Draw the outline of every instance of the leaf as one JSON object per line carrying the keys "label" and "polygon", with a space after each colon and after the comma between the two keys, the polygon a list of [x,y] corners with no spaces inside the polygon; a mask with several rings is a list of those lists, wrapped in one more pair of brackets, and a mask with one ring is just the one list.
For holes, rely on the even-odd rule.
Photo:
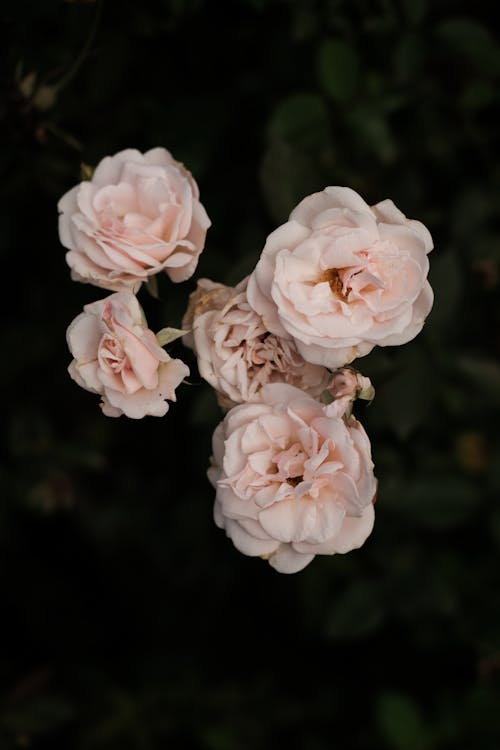
{"label": "leaf", "polygon": [[345,102],[352,98],[357,91],[360,65],[356,51],[348,44],[342,40],[336,39],[328,39],[322,43],[319,49],[317,59],[317,72],[320,83],[331,98],[338,102]]}
{"label": "leaf", "polygon": [[468,60],[471,64],[492,76],[500,75],[500,48],[490,30],[474,20],[466,18],[453,18],[443,22],[438,26],[436,31],[439,38],[458,53]]}
{"label": "leaf", "polygon": [[435,396],[436,382],[430,365],[422,349],[416,344],[399,355],[399,369],[390,379],[377,388],[377,403],[379,419],[384,419],[389,428],[402,440],[407,440],[414,431],[428,420]]}
{"label": "leaf", "polygon": [[80,167],[80,177],[82,181],[90,180],[96,168],[81,161]]}
{"label": "leaf", "polygon": [[479,505],[481,497],[476,485],[459,477],[455,477],[444,474],[426,474],[403,483],[400,497],[391,497],[390,504],[391,509],[405,516],[409,524],[413,522],[429,528],[442,529],[458,526],[467,522]]}
{"label": "leaf", "polygon": [[212,425],[217,424],[221,417],[220,409],[217,403],[215,390],[211,388],[201,387],[192,401],[192,405],[189,420],[191,425],[195,428],[207,425]]}
{"label": "leaf", "polygon": [[349,125],[356,131],[358,140],[365,149],[375,155],[378,160],[382,163],[389,163],[394,161],[397,155],[397,145],[389,124],[386,114],[369,105],[362,103],[348,112],[346,118]]}
{"label": "leaf", "polygon": [[458,372],[462,373],[477,390],[483,393],[489,398],[493,399],[496,403],[500,403],[500,366],[497,361],[492,360],[485,357],[476,357],[464,355],[457,358],[456,364]]}
{"label": "leaf", "polygon": [[271,141],[275,140],[284,141],[305,150],[316,150],[322,145],[327,145],[330,140],[330,125],[328,119],[328,111],[322,98],[315,94],[305,93],[299,93],[282,100],[275,109],[269,123],[268,132]]}
{"label": "leaf", "polygon": [[431,325],[444,326],[450,323],[454,323],[458,305],[460,301],[463,288],[463,278],[462,269],[456,253],[452,251],[448,251],[437,254],[433,257],[429,274],[429,280],[435,294],[434,306],[430,314]]}
{"label": "leaf", "polygon": [[335,603],[328,617],[325,629],[327,635],[332,638],[356,638],[361,637],[377,629],[383,620],[383,607],[380,594],[380,588],[375,583],[367,581],[353,582],[342,594],[335,596]]}
{"label": "leaf", "polygon": [[308,194],[318,191],[324,187],[321,183],[316,164],[309,156],[281,141],[277,141],[270,146],[263,159],[260,170],[260,177],[262,188],[270,213],[274,220],[280,223],[287,219],[290,212],[297,203]]}
{"label": "leaf", "polygon": [[421,39],[415,32],[402,35],[395,47],[394,54],[394,67],[399,81],[409,81],[413,79],[418,75],[422,65],[423,48]]}
{"label": "leaf", "polygon": [[401,0],[402,9],[409,23],[416,26],[422,22],[426,15],[428,10],[428,0]]}
{"label": "leaf", "polygon": [[156,337],[160,345],[160,346],[164,346],[189,333],[189,331],[170,327],[167,327],[160,330],[156,335]]}
{"label": "leaf", "polygon": [[483,80],[479,80],[475,79],[472,83],[465,88],[459,100],[461,107],[465,110],[473,112],[477,112],[493,104],[498,96],[498,92],[494,83]]}
{"label": "leaf", "polygon": [[74,708],[63,696],[49,695],[44,695],[35,698],[21,707],[6,710],[2,717],[2,723],[11,733],[26,733],[40,735],[48,732],[74,719]]}
{"label": "leaf", "polygon": [[428,732],[424,724],[417,706],[411,698],[395,692],[386,692],[379,696],[376,706],[376,720],[381,732],[389,746],[395,750],[426,750],[430,745]]}

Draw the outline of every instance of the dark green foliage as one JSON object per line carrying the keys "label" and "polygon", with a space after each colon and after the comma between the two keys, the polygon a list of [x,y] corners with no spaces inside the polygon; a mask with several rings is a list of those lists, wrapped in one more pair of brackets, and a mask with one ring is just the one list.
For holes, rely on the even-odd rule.
{"label": "dark green foliage", "polygon": [[[499,105],[500,51],[493,4],[418,0],[227,0],[17,1],[3,7],[5,64],[2,82],[1,218],[0,233],[5,300],[10,295],[1,332],[4,454],[0,471],[0,590],[2,606],[0,749],[87,750],[251,750],[292,746],[310,750],[496,750],[500,745],[500,366],[500,228]],[[211,433],[221,416],[212,391],[199,379],[192,355],[176,340],[170,351],[189,362],[193,372],[165,419],[113,420],[101,416],[96,397],[79,389],[67,376],[66,327],[86,303],[104,296],[103,290],[71,282],[57,234],[57,199],[80,179],[80,168],[130,145],[142,150],[162,144],[193,171],[213,225],[196,275],[234,284],[252,269],[268,234],[304,195],[330,184],[352,186],[371,204],[390,196],[402,211],[427,223],[436,242],[430,264],[436,303],[422,336],[402,347],[375,351],[357,363],[378,389],[373,404],[356,409],[371,438],[379,485],[375,531],[362,549],[346,556],[320,557],[296,576],[280,576],[262,561],[241,556],[212,521],[213,492],[206,479]],[[151,327],[178,326],[195,279],[177,286],[162,277],[152,295],[139,293]]]}

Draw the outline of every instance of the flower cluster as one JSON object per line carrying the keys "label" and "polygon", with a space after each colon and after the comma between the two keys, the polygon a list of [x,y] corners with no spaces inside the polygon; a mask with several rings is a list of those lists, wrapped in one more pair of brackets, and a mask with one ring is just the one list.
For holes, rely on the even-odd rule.
{"label": "flower cluster", "polygon": [[243,554],[264,558],[279,572],[292,573],[302,569],[318,554],[346,553],[362,545],[373,529],[376,486],[369,439],[352,412],[355,399],[373,400],[373,384],[350,365],[375,347],[404,344],[419,334],[434,299],[427,277],[432,239],[424,224],[407,218],[389,199],[370,207],[357,193],[346,187],[329,187],[304,199],[290,214],[289,220],[269,235],[254,271],[233,288],[207,279],[199,279],[183,317],[183,330],[166,328],[154,335],[135,296],[143,282],[162,271],[174,282],[184,281],[194,274],[210,221],[199,199],[199,190],[191,174],[162,147],[142,153],[129,149],[102,160],[90,179],[71,189],[60,201],[60,237],[74,278],[115,292],[104,299],[87,306],[68,328],[67,341],[74,358],[69,367],[70,376],[82,387],[101,396],[101,408],[106,416],[163,416],[189,369],[180,359],[172,359],[162,347],[179,335],[197,358],[199,374],[213,387],[225,416],[214,432],[212,462],[207,474],[216,491],[214,519]]}
{"label": "flower cluster", "polygon": [[138,419],[147,415],[162,416],[169,410],[166,400],[176,401],[175,389],[189,373],[189,368],[180,359],[171,359],[162,347],[163,341],[149,329],[135,294],[150,275],[165,271],[173,282],[185,281],[194,273],[210,221],[199,199],[199,190],[191,174],[163,148],[155,148],[143,154],[132,148],[101,160],[90,180],[78,184],[59,200],[59,234],[61,242],[68,250],[66,258],[74,279],[117,292],[86,307],[67,329],[68,346],[74,358],[69,367],[70,376],[85,389],[101,395],[101,407],[105,415],[116,417],[122,415]]}

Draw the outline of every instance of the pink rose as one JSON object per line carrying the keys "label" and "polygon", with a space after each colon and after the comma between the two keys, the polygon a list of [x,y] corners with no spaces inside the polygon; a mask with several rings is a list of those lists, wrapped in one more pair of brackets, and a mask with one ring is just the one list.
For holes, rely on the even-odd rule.
{"label": "pink rose", "polygon": [[270,384],[262,388],[260,401],[232,408],[214,433],[212,465],[207,475],[216,489],[214,513],[216,524],[225,530],[239,551],[247,555],[264,557],[279,572],[291,573],[301,570],[318,554],[344,553],[362,545],[372,530],[374,521],[373,500],[376,490],[369,440],[361,424],[352,417],[347,421],[336,416],[331,406],[324,406],[298,389],[286,384]]}
{"label": "pink rose", "polygon": [[270,234],[256,268],[250,277],[247,294],[251,306],[262,316],[266,327],[279,336],[292,338],[303,357],[310,362],[336,368],[368,353],[377,344],[382,346],[402,344],[414,338],[420,331],[433,303],[432,289],[426,279],[429,265],[427,255],[432,248],[432,239],[424,224],[406,218],[389,199],[370,207],[354,190],[343,187],[327,187],[324,191],[307,197],[292,211],[289,221]]}
{"label": "pink rose", "polygon": [[287,382],[317,396],[327,387],[331,375],[325,368],[307,363],[297,351],[291,340],[283,340],[266,330],[259,315],[250,307],[246,298],[247,278],[234,289],[202,278],[195,292],[191,295],[188,310],[183,321],[183,328],[192,328],[191,344],[196,354],[200,374],[218,393],[219,403],[225,408],[258,398],[261,389],[265,384],[273,382]]}
{"label": "pink rose", "polygon": [[189,369],[180,359],[172,359],[161,347],[153,332],[147,328],[139,303],[130,291],[113,294],[104,299],[85,306],[84,311],[70,325],[67,331],[68,346],[74,358],[68,369],[71,376],[81,387],[102,396],[101,407],[105,415],[113,417],[124,415],[138,420],[146,415],[163,416],[169,409],[165,399],[176,401],[175,389],[189,373]]}
{"label": "pink rose", "polygon": [[211,223],[199,199],[198,187],[190,173],[163,148],[155,148],[143,154],[134,149],[127,149],[113,156],[104,158],[97,167],[90,181],[84,181],[65,194],[59,202],[59,234],[61,243],[70,251],[65,255],[74,280],[87,282],[110,290],[137,289],[149,276],[165,271],[174,282],[184,281],[192,275],[204,246],[206,232]]}
{"label": "pink rose", "polygon": [[332,398],[336,403],[336,410],[340,417],[352,409],[353,402],[357,399],[372,401],[375,395],[375,390],[369,378],[363,375],[352,367],[343,367],[332,373],[331,381],[328,386],[328,390]]}

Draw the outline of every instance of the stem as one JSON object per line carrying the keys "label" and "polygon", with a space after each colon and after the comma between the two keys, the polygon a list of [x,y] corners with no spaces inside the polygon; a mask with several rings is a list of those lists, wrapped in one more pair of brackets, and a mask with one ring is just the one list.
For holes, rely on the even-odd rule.
{"label": "stem", "polygon": [[103,0],[98,0],[94,19],[89,34],[81,51],[67,73],[54,86],[55,91],[59,92],[66,87],[76,74],[86,58],[96,35],[100,20],[103,4]]}
{"label": "stem", "polygon": [[43,126],[47,131],[51,133],[72,148],[80,152],[83,150],[83,144],[70,134],[61,129],[52,122],[44,122]]}

